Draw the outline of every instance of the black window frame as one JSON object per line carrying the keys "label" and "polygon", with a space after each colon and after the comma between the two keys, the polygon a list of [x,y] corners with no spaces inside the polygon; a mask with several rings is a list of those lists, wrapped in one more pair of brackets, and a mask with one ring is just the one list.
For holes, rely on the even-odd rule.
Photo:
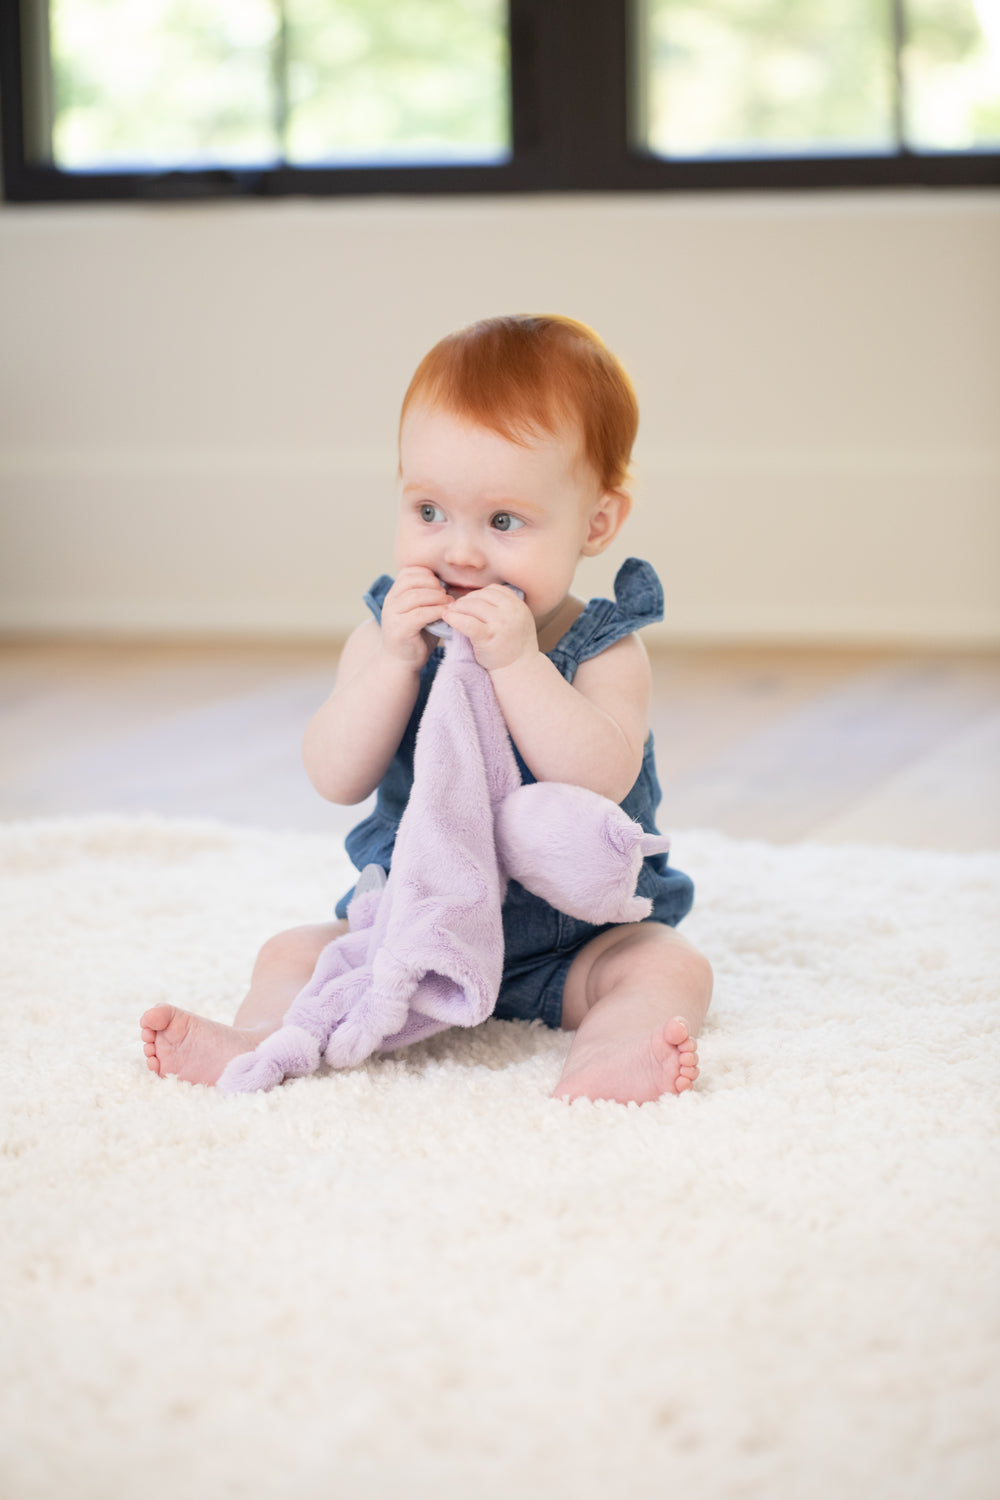
{"label": "black window frame", "polygon": [[[1000,186],[1000,152],[913,152],[900,145],[895,153],[858,156],[826,155],[667,159],[638,150],[633,144],[630,111],[634,7],[626,0],[508,0],[511,65],[512,159],[498,164],[221,167],[205,170],[164,169],[147,172],[70,172],[31,161],[26,151],[20,0],[0,0],[0,99],[2,119],[4,197],[11,202],[123,201],[388,194],[430,194],[738,191],[922,187],[961,188]],[[897,57],[902,37],[902,2],[894,0]]]}

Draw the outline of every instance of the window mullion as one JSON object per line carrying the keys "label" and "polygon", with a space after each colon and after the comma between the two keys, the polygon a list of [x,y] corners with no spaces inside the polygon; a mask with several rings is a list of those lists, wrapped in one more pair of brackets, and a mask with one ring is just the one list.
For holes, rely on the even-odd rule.
{"label": "window mullion", "polygon": [[288,132],[290,101],[289,72],[289,31],[286,5],[285,0],[276,0],[277,22],[271,56],[272,103],[275,138],[278,155],[283,163],[288,161]]}
{"label": "window mullion", "polygon": [[551,0],[551,9],[556,21],[557,60],[551,74],[555,107],[552,116],[560,186],[576,191],[612,186],[622,165],[627,143],[628,61],[626,35],[626,0]]}
{"label": "window mullion", "polygon": [[897,152],[902,156],[907,150],[904,62],[904,53],[906,38],[905,0],[891,0],[892,93],[892,116]]}

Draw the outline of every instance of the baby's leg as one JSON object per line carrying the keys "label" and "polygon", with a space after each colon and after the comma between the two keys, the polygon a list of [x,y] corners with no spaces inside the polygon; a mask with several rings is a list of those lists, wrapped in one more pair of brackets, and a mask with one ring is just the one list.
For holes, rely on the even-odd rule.
{"label": "baby's leg", "polygon": [[655,921],[617,927],[596,937],[581,950],[570,969],[564,990],[562,1026],[576,1031],[555,1096],[569,1100],[580,1097],[642,1103],[692,1088],[699,1071],[695,1041],[712,996],[712,973],[709,964],[695,948],[671,928]]}
{"label": "baby's leg", "polygon": [[155,1005],[141,1017],[141,1032],[148,1068],[159,1074],[173,1074],[192,1083],[214,1084],[231,1058],[254,1049],[266,1036],[277,1030],[291,1004],[312,975],[318,957],[328,943],[348,930],[346,920],[291,929],[267,940],[256,959],[249,990],[230,1025],[215,1022],[167,1004]]}

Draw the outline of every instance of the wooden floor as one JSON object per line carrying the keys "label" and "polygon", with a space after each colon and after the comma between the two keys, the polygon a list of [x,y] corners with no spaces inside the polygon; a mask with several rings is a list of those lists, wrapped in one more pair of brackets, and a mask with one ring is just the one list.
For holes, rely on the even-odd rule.
{"label": "wooden floor", "polygon": [[[874,842],[963,851],[1000,847],[1000,654],[919,653],[867,650],[683,648],[656,655],[653,719],[664,798],[660,825],[667,829],[702,827],[774,841]],[[304,726],[333,683],[336,653],[327,645],[114,644],[0,641],[0,820],[115,811],[215,817],[262,827],[344,832],[358,819],[357,809],[335,809],[317,798],[300,767],[299,747]]]}

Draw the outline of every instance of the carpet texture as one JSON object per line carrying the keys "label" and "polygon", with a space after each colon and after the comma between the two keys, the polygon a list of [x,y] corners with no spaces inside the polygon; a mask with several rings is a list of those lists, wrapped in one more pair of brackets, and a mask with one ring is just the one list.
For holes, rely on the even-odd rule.
{"label": "carpet texture", "polygon": [[718,989],[701,1044],[703,1076],[693,1093],[642,1107],[551,1101],[568,1039],[532,1025],[491,1021],[341,1074],[322,1072],[263,1095],[228,1097],[148,1073],[138,1038],[138,1014],[161,999],[229,1020],[260,942],[282,926],[324,918],[350,877],[342,852],[320,838],[146,818],[15,823],[0,830],[2,1183],[0,1493],[8,1500],[247,1497],[340,1500],[594,1497],[795,1500],[995,1500],[1000,1490],[1000,1172],[997,1154],[1000,855],[935,855],[880,848],[763,845],[695,831],[675,837],[675,860],[695,877],[699,899],[684,929],[714,962]]}

